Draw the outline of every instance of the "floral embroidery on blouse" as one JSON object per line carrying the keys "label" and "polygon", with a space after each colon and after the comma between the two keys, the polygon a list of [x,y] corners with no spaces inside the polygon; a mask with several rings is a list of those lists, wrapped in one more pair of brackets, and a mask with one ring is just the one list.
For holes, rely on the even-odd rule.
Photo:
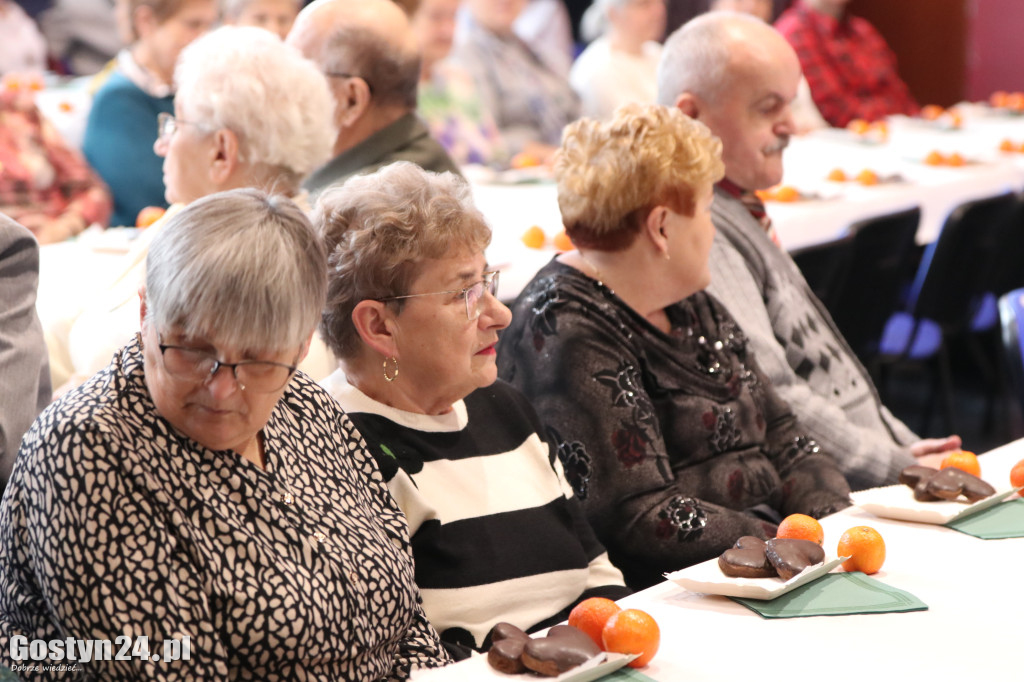
{"label": "floral embroidery on blouse", "polygon": [[677,541],[691,541],[700,536],[707,523],[707,513],[695,499],[682,496],[674,496],[664,508],[658,512],[659,523],[656,529],[656,536],[663,539],[669,539],[674,534]]}
{"label": "floral embroidery on blouse", "polygon": [[583,444],[579,441],[566,441],[556,429],[548,427],[548,431],[552,441],[557,444],[557,454],[562,463],[565,477],[572,488],[576,497],[584,501],[587,497],[589,484],[592,472],[592,461]]}

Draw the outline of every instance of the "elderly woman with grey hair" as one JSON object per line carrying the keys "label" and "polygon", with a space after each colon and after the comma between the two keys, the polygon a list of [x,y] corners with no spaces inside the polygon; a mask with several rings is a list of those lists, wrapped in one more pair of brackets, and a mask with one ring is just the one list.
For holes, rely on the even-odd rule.
{"label": "elderly woman with grey hair", "polygon": [[33,640],[110,639],[121,645],[126,634],[134,660],[78,660],[87,677],[130,679],[143,675],[167,679],[404,679],[412,667],[441,665],[449,660],[419,606],[406,523],[353,425],[328,394],[295,368],[308,347],[325,298],[326,251],[303,212],[290,200],[246,188],[205,197],[174,215],[151,246],[140,312],[142,331],[97,375],[47,409],[26,436],[0,510],[0,665],[22,664]]}
{"label": "elderly woman with grey hair", "polygon": [[563,621],[574,604],[590,596],[624,597],[629,591],[586,523],[538,417],[522,395],[496,379],[495,350],[499,331],[509,324],[509,310],[496,298],[498,273],[488,268],[484,254],[491,232],[471,203],[467,183],[452,174],[433,175],[409,163],[396,163],[372,175],[353,178],[321,195],[318,222],[329,249],[328,299],[321,323],[322,336],[341,361],[342,370],[322,382],[347,412],[363,436],[400,508],[407,515],[425,614],[451,648],[487,648],[490,628],[502,620],[530,630]]}
{"label": "elderly woman with grey hair", "polygon": [[[173,203],[169,213],[207,194],[239,187],[253,187],[292,197],[305,209],[309,201],[301,187],[302,180],[329,155],[334,135],[332,119],[333,103],[326,80],[314,65],[267,31],[249,27],[223,27],[193,42],[182,54],[175,73],[178,88],[173,115],[162,115],[155,149],[163,158],[167,200]],[[142,231],[120,263],[112,268],[109,285],[101,290],[84,310],[76,311],[68,320],[46,331],[56,386],[71,378],[71,387],[105,366],[115,351],[139,328],[133,310],[144,275],[147,246],[162,228],[161,221]],[[317,340],[303,369],[319,378],[328,374],[334,363]]]}
{"label": "elderly woman with grey hair", "polygon": [[664,32],[666,17],[665,0],[595,0],[584,14],[581,29],[586,40],[592,41],[576,60],[570,72],[569,82],[580,97],[583,115],[592,118],[609,118],[618,107],[629,102],[654,103],[657,91],[656,75],[661,52],[660,40]]}

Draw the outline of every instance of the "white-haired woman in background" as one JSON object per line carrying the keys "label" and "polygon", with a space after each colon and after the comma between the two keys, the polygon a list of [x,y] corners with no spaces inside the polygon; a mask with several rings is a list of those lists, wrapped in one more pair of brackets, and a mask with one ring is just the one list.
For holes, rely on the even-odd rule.
{"label": "white-haired woman in background", "polygon": [[[310,62],[266,30],[245,27],[222,27],[191,44],[183,53],[174,74],[178,89],[174,115],[161,116],[156,152],[164,157],[163,172],[170,212],[207,194],[234,188],[254,187],[291,197],[306,210],[309,202],[300,186],[303,178],[328,158],[335,135],[332,121],[333,103],[324,75]],[[107,364],[111,356],[138,328],[138,318],[131,313],[144,275],[144,262],[149,243],[162,227],[160,221],[143,232],[113,274],[113,283],[70,323],[63,340],[60,328],[47,330],[55,385],[59,385],[73,372],[75,384]],[[303,369],[318,377],[330,373],[335,363],[317,341]]]}
{"label": "white-haired woman in background", "polygon": [[[141,328],[104,370],[45,410],[25,438],[0,509],[0,665],[14,666],[19,641],[132,637],[133,655],[127,660],[78,661],[79,674],[88,679],[406,680],[411,668],[443,665],[449,659],[423,613],[415,583],[407,524],[353,424],[324,390],[295,368],[307,351],[326,296],[326,250],[303,212],[290,200],[243,188],[205,197],[171,216],[151,246],[141,304],[134,306]],[[167,657],[163,642],[179,640],[179,661]]]}
{"label": "white-haired woman in background", "polygon": [[593,118],[609,118],[619,106],[628,102],[654,103],[656,94],[656,73],[661,51],[660,40],[664,32],[666,19],[665,0],[596,0],[584,14],[581,30],[585,39],[592,41],[575,62],[570,73],[570,83],[581,99],[582,115]]}

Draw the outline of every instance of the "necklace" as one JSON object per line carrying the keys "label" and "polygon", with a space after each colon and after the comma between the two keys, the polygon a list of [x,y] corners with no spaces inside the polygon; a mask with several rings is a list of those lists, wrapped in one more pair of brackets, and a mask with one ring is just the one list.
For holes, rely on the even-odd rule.
{"label": "necklace", "polygon": [[603,278],[600,269],[595,265],[586,257],[582,251],[577,251],[580,258],[594,273],[594,279],[603,284]]}

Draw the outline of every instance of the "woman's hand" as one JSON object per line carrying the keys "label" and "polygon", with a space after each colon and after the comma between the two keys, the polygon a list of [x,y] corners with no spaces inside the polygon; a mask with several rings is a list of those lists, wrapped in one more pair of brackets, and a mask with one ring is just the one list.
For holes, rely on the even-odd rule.
{"label": "woman's hand", "polygon": [[939,438],[923,439],[918,441],[910,446],[910,452],[915,458],[919,458],[929,455],[945,453],[949,451],[960,449],[962,445],[962,441],[959,435],[951,435],[944,438]]}

